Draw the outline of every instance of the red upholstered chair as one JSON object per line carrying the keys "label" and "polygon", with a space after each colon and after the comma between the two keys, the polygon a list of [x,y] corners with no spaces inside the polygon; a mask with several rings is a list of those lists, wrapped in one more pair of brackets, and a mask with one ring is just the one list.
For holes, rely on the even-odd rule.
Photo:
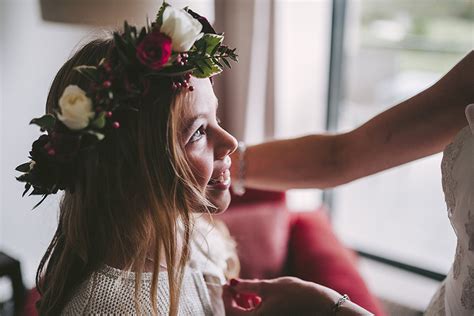
{"label": "red upholstered chair", "polygon": [[357,269],[357,257],[355,253],[344,246],[334,233],[324,207],[310,212],[288,212],[284,193],[249,190],[243,197],[233,197],[230,209],[217,217],[225,222],[238,245],[239,258],[241,262],[241,278],[273,278],[287,275],[318,283],[329,287],[341,293],[348,294],[351,300],[377,315],[385,315],[380,303],[369,291]]}
{"label": "red upholstered chair", "polygon": [[40,299],[40,295],[37,289],[33,287],[27,294],[26,299],[23,311],[20,315],[27,316],[37,316],[38,314],[37,310],[36,309],[36,302]]}

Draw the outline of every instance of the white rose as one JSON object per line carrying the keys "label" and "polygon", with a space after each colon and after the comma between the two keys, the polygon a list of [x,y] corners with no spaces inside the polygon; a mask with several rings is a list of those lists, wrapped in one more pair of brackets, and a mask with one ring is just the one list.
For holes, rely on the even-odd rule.
{"label": "white rose", "polygon": [[95,114],[92,107],[92,102],[86,95],[85,91],[75,85],[68,85],[64,91],[59,101],[59,106],[62,113],[58,113],[58,119],[62,121],[69,129],[76,130],[84,129],[88,126],[89,122],[94,116]]}
{"label": "white rose", "polygon": [[163,22],[160,31],[170,37],[172,41],[172,50],[176,52],[188,52],[195,42],[197,40],[202,37],[203,34],[201,33],[202,27],[201,23],[184,10],[182,9],[177,9],[170,6],[167,6],[163,13]]}

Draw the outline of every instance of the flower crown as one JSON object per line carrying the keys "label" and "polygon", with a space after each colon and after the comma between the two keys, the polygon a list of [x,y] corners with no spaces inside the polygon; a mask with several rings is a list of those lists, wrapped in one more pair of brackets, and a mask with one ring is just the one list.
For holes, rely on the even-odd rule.
{"label": "flower crown", "polygon": [[123,33],[114,32],[113,37],[112,58],[102,59],[97,66],[83,65],[74,68],[91,83],[86,92],[74,84],[67,86],[59,100],[59,111],[34,119],[29,123],[38,125],[42,132],[47,131],[33,143],[29,162],[20,165],[15,169],[23,173],[16,180],[25,183],[24,195],[32,188],[30,195],[43,195],[42,199],[34,208],[41,204],[48,195],[72,187],[75,171],[75,163],[79,153],[88,150],[105,138],[110,130],[120,128],[120,122],[114,118],[114,112],[119,109],[141,110],[137,107],[148,94],[152,79],[167,78],[173,90],[186,89],[193,92],[193,87],[189,83],[190,77],[207,78],[220,73],[225,66],[231,68],[229,60],[237,61],[236,51],[222,44],[224,38],[223,34],[217,34],[206,19],[188,8],[177,9],[164,2],[159,11],[154,22],[139,30],[125,21]]}

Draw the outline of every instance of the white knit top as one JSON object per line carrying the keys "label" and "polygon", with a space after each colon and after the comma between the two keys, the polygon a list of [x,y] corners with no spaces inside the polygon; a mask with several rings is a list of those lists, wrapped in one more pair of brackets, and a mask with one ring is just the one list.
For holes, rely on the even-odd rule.
{"label": "white knit top", "polygon": [[[181,288],[178,315],[225,315],[222,299],[221,285],[225,283],[227,272],[235,270],[237,264],[235,244],[223,229],[215,229],[215,223],[211,223],[203,217],[197,216],[195,229],[192,236],[190,246],[191,246],[190,259],[185,269]],[[95,272],[75,290],[73,296],[62,311],[62,315],[88,315],[92,314],[109,315],[137,314],[135,307],[135,273],[121,270],[105,265]],[[158,276],[157,298],[158,310],[159,315],[169,315],[169,285],[167,271],[161,271]],[[141,288],[139,299],[142,310],[138,312],[143,315],[152,315],[150,295],[152,279],[152,272],[144,272],[142,276]]]}
{"label": "white knit top", "polygon": [[[89,279],[82,283],[71,299],[62,311],[62,315],[106,315],[125,315],[137,314],[134,303],[135,287],[135,273],[122,271],[105,265],[104,267],[93,273]],[[179,308],[179,315],[212,315],[212,311],[210,303],[210,299],[202,273],[186,266],[182,285]],[[169,287],[167,271],[159,272],[157,294],[158,311],[159,315],[168,315],[169,307]],[[142,284],[139,299],[142,310],[138,312],[143,315],[152,315],[151,301],[149,294],[151,289],[152,273],[146,272],[142,274]]]}

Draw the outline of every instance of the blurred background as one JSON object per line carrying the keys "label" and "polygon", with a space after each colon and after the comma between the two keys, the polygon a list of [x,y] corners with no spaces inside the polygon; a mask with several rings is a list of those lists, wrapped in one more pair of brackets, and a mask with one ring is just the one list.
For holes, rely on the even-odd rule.
{"label": "blurred background", "polygon": [[[474,47],[474,0],[466,0],[206,0],[170,1],[173,5],[190,7],[210,18],[218,31],[225,30],[227,44],[238,48],[240,63],[217,80],[216,87],[224,126],[238,138],[251,144],[274,138],[286,138],[310,133],[343,132],[356,127],[377,114],[431,85]],[[47,92],[56,72],[77,47],[91,39],[120,26],[124,19],[143,26],[147,15],[151,20],[162,2],[157,0],[0,0],[0,250],[20,261],[24,285],[28,288],[33,287],[35,271],[56,227],[58,197],[49,198],[32,212],[35,198],[21,198],[22,185],[16,182],[14,168],[26,159],[32,142],[38,135],[37,128],[28,125],[30,118],[43,115]],[[287,193],[289,208],[312,209],[323,203],[328,206],[335,231],[345,244],[362,255],[360,269],[374,293],[380,297],[415,310],[423,310],[452,263],[456,239],[448,221],[441,185],[441,153],[325,192],[317,190],[296,190]],[[10,280],[0,277],[0,302],[8,301],[12,294]]]}

